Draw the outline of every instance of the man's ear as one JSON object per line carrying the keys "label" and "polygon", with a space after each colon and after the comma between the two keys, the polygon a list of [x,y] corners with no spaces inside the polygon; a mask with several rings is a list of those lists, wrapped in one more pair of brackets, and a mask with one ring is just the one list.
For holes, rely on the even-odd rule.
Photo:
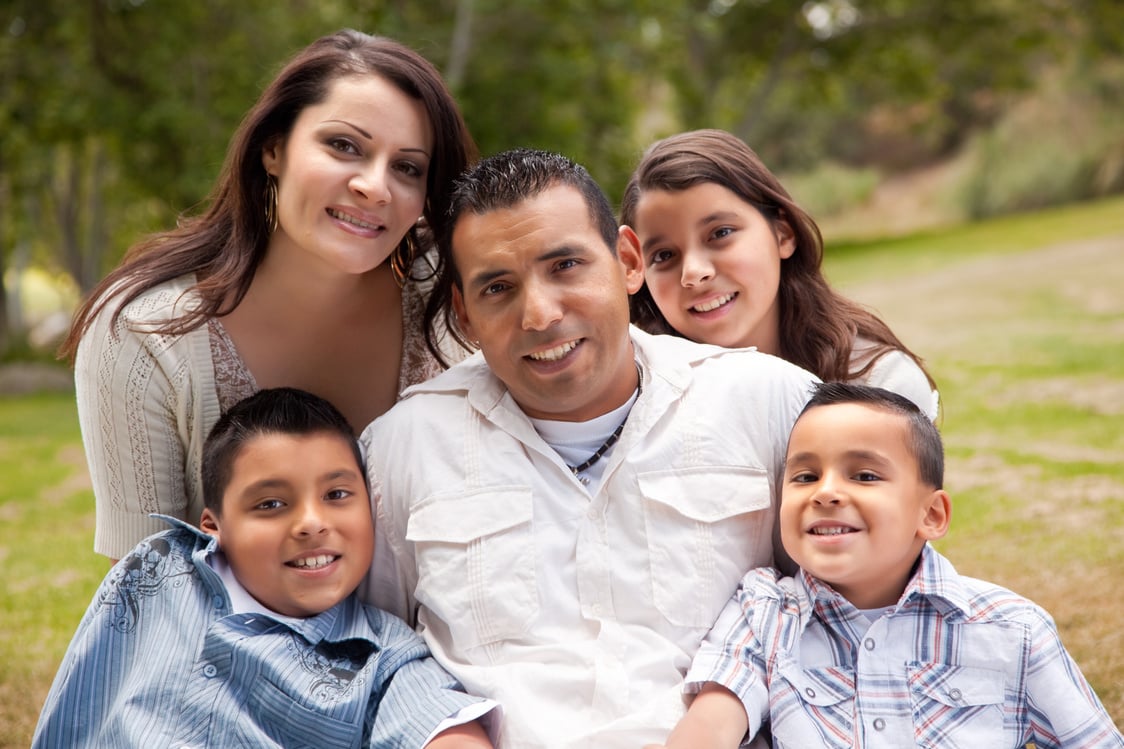
{"label": "man's ear", "polygon": [[936,540],[945,536],[949,528],[951,517],[951,502],[948,493],[942,489],[936,489],[930,494],[926,501],[926,505],[922,508],[924,513],[919,524],[918,535],[928,541]]}
{"label": "man's ear", "polygon": [[455,313],[458,326],[463,334],[470,340],[476,339],[464,300],[463,295],[458,285],[453,283],[451,297],[453,309]]}
{"label": "man's ear", "polygon": [[202,512],[200,523],[200,528],[203,532],[213,536],[218,539],[221,546],[221,533],[218,516],[209,508],[205,508]]}
{"label": "man's ear", "polygon": [[618,259],[624,267],[626,287],[629,294],[635,294],[644,284],[643,259],[640,244],[638,237],[632,228],[623,224],[618,230],[617,253]]}

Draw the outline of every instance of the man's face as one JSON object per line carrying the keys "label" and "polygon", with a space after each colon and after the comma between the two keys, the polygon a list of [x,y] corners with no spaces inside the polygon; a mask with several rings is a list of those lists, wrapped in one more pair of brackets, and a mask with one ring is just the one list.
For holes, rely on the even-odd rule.
{"label": "man's face", "polygon": [[629,324],[628,294],[636,292],[643,280],[638,249],[622,235],[615,257],[596,227],[581,192],[568,185],[556,185],[514,206],[478,215],[466,212],[457,222],[452,238],[452,254],[463,285],[454,291],[453,304],[463,331],[478,343],[491,370],[502,380],[517,403],[530,417],[569,421],[586,421],[620,406],[637,386]]}

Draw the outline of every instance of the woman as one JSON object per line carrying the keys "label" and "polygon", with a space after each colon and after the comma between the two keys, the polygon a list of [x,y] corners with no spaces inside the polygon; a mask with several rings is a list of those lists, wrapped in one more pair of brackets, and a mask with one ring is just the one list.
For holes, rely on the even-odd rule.
{"label": "woman", "polygon": [[445,336],[434,305],[425,303],[423,285],[433,274],[422,228],[440,229],[451,180],[475,158],[475,148],[460,113],[436,69],[421,56],[395,41],[346,30],[319,39],[289,61],[265,90],[236,133],[206,211],[139,243],[79,308],[61,352],[74,359],[79,416],[97,502],[96,551],[116,559],[164,524],[148,517],[155,511],[198,523],[202,507],[199,479],[201,444],[224,409],[261,387],[292,386],[314,392],[335,404],[358,430],[390,407],[405,386],[428,378],[457,354],[442,354]]}
{"label": "woman", "polygon": [[646,284],[631,299],[632,321],[650,332],[675,334],[698,341],[729,347],[754,347],[799,365],[826,381],[854,381],[890,389],[913,400],[932,420],[938,416],[938,393],[921,360],[913,354],[878,316],[833,290],[822,273],[823,240],[815,221],[793,201],[783,186],[743,141],[721,130],[697,130],[672,136],[649,146],[627,184],[621,206],[621,222],[635,230],[642,248]]}

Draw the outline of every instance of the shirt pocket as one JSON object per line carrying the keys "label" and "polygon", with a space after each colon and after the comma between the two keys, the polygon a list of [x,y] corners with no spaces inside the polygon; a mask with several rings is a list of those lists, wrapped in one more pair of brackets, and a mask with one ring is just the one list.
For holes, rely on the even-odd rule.
{"label": "shirt pocket", "polygon": [[775,749],[805,749],[809,747],[822,747],[834,749],[848,749],[854,745],[855,676],[852,670],[836,667],[801,668],[797,662],[790,660],[777,665],[777,675],[769,688],[770,716]]}
{"label": "shirt pocket", "polygon": [[[944,749],[954,749],[998,745],[997,738],[1004,735],[1003,707],[1005,698],[1005,681],[1003,672],[983,668],[929,663],[911,662],[906,664],[908,683],[914,718],[915,734],[918,747],[940,747]],[[1014,745],[1014,736],[1004,745]]]}
{"label": "shirt pocket", "polygon": [[426,499],[413,509],[407,524],[406,539],[414,544],[418,576],[416,598],[448,627],[456,647],[471,648],[515,637],[526,630],[539,611],[531,490],[525,487],[490,487],[455,495],[443,495]]}
{"label": "shirt pocket", "polygon": [[674,626],[709,628],[741,578],[751,567],[772,563],[772,495],[768,478],[763,470],[745,467],[720,466],[647,472],[638,475],[638,485],[642,494],[654,606]]}
{"label": "shirt pocket", "polygon": [[[267,746],[266,737],[278,745],[292,749],[315,749],[323,747],[358,747],[362,738],[363,712],[359,708],[365,707],[367,700],[353,699],[341,706],[336,704],[335,708],[351,714],[352,720],[346,721],[300,704],[295,697],[267,679],[258,679],[247,697],[251,720],[239,720],[234,730],[235,735],[222,740],[218,745],[249,746]],[[361,685],[353,684],[352,689],[362,689]]]}

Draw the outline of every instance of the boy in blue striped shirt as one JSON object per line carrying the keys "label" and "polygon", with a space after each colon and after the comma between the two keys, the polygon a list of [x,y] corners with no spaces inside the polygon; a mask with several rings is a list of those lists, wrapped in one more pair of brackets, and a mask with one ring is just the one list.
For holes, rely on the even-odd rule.
{"label": "boy in blue striped shirt", "polygon": [[362,457],[350,425],[330,403],[303,391],[281,388],[262,391],[238,403],[216,423],[204,446],[202,479],[205,505],[199,529],[169,518],[173,529],[150,536],[108,573],[79,626],[48,695],[33,741],[33,747],[367,746],[492,747],[478,719],[495,705],[470,696],[433,660],[420,637],[394,616],[360,603],[353,593],[369,569],[373,551],[373,528]]}
{"label": "boy in blue striped shirt", "polygon": [[943,488],[943,451],[938,430],[909,400],[884,390],[854,384],[820,384],[792,429],[787,452],[779,522],[785,551],[802,567],[795,577],[782,577],[770,568],[749,572],[695,657],[687,677],[687,689],[699,694],[668,740],[668,747],[732,747],[771,730],[774,747],[1015,747],[1103,749],[1124,747],[1124,740],[1061,642],[1050,615],[1032,602],[995,585],[962,576],[928,543],[946,534],[952,510]]}

